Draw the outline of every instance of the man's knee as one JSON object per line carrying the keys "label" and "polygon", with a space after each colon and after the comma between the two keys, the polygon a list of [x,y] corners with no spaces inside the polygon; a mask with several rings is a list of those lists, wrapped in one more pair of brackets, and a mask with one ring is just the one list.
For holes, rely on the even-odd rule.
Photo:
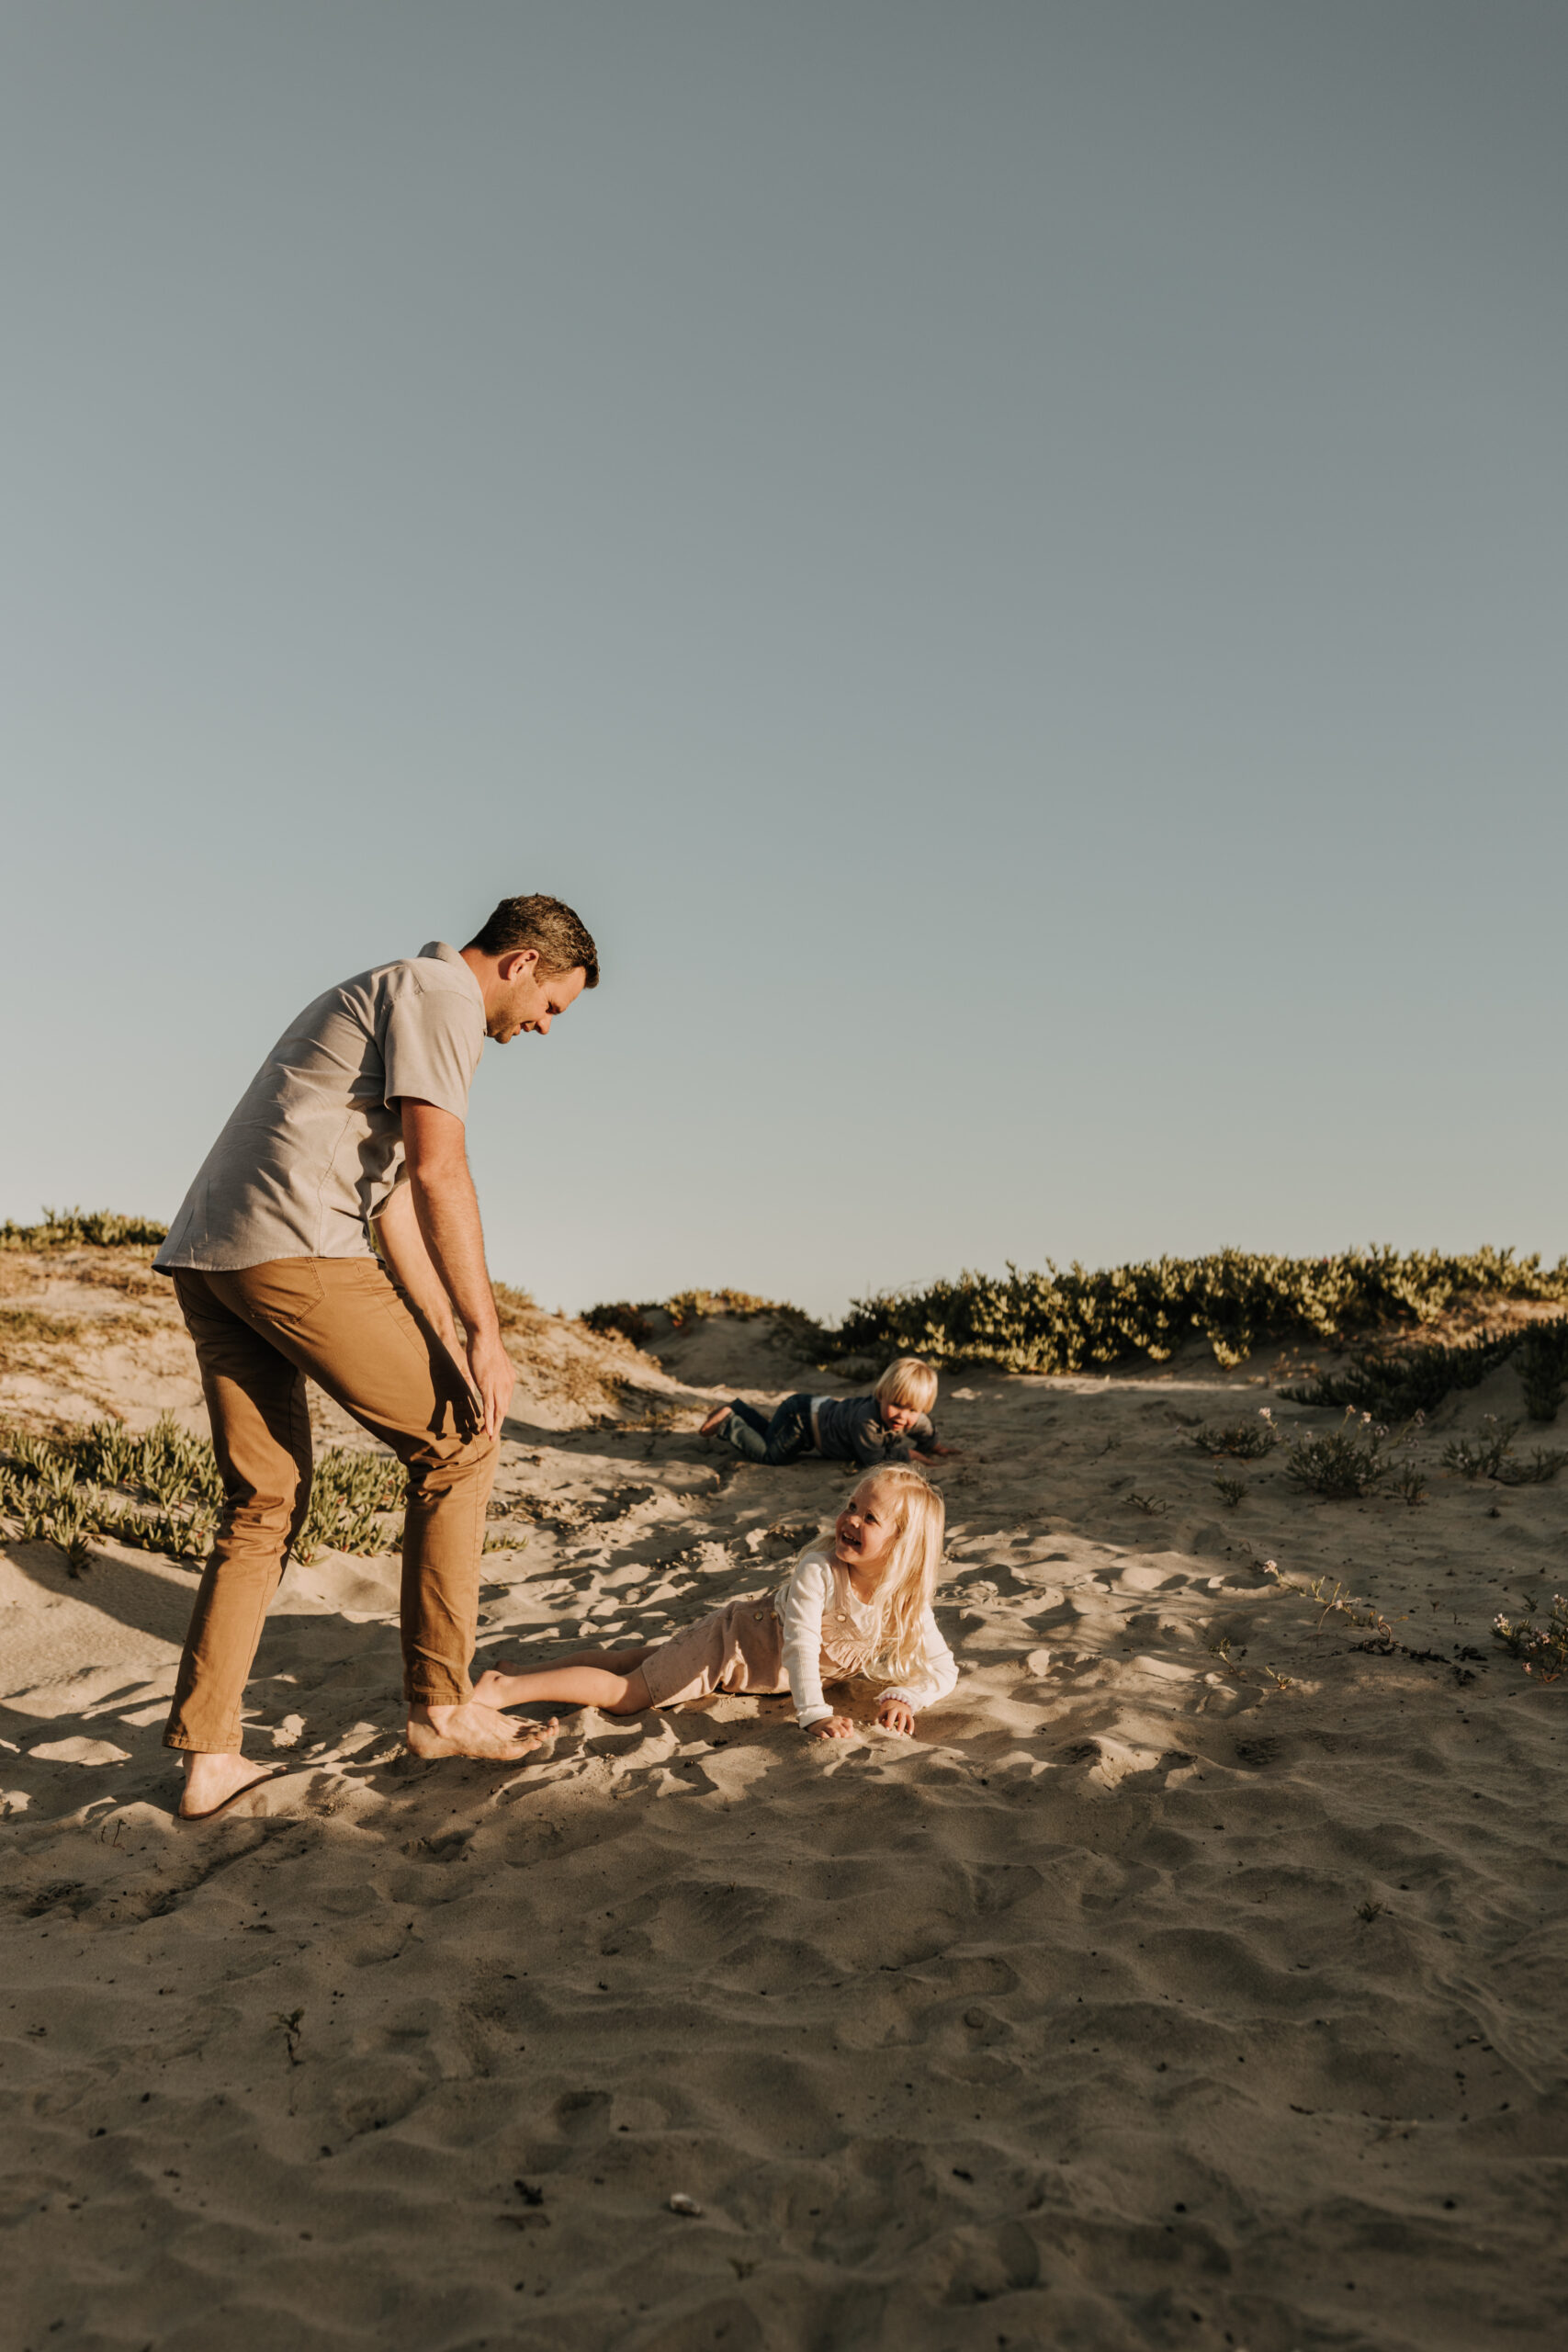
{"label": "man's knee", "polygon": [[307,1468],[291,1479],[270,1479],[262,1483],[233,1476],[225,1479],[222,1516],[231,1527],[243,1526],[264,1529],[297,1529],[308,1510],[310,1491],[310,1474]]}
{"label": "man's knee", "polygon": [[416,1453],[407,1464],[412,1495],[457,1492],[492,1480],[499,1457],[499,1439],[480,1432],[452,1440]]}

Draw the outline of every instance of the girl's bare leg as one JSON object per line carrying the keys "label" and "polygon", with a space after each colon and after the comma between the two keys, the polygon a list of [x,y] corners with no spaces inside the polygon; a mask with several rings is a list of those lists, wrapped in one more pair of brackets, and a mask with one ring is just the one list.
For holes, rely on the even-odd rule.
{"label": "girl's bare leg", "polygon": [[507,1673],[492,1668],[480,1675],[474,1686],[475,1701],[493,1708],[551,1702],[593,1707],[610,1713],[635,1713],[649,1711],[653,1703],[639,1667],[656,1645],[646,1645],[628,1651],[585,1653],[558,1666],[530,1672]]}

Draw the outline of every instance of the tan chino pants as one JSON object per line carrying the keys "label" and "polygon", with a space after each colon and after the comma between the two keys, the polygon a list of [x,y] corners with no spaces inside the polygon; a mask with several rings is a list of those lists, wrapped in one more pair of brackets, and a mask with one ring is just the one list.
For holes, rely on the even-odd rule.
{"label": "tan chino pants", "polygon": [[166,1746],[200,1752],[232,1752],[241,1747],[241,1704],[266,1612],[308,1509],[312,1462],[306,1374],[395,1453],[409,1471],[400,1602],[405,1697],[412,1702],[452,1704],[468,1697],[486,1508],[496,1463],[497,1442],[479,1432],[472,1396],[446,1351],[427,1337],[378,1260],[365,1260],[288,1259],[228,1272],[175,1272],[175,1292],[197,1351],[225,1495],[216,1541],[198,1591],[165,1736]]}

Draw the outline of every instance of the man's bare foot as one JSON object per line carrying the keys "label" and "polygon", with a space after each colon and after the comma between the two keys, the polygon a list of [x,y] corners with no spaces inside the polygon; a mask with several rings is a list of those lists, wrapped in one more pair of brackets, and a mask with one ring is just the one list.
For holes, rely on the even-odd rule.
{"label": "man's bare foot", "polygon": [[205,1820],[224,1810],[249,1789],[277,1776],[278,1767],[259,1770],[239,1752],[187,1752],[185,1758],[185,1784],[176,1814],[183,1820]]}
{"label": "man's bare foot", "polygon": [[509,1763],[520,1761],[554,1737],[558,1727],[554,1717],[547,1727],[525,1726],[498,1713],[493,1705],[474,1700],[452,1705],[410,1705],[406,1738],[412,1753],[423,1758],[460,1757]]}
{"label": "man's bare foot", "polygon": [[713,1434],[729,1416],[732,1408],[728,1403],[712,1409],[701,1425],[699,1433],[705,1436]]}

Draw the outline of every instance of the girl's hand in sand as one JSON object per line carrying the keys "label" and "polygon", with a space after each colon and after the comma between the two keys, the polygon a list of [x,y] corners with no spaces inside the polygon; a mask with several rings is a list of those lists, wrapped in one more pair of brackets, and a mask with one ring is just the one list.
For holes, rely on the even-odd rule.
{"label": "girl's hand in sand", "polygon": [[908,1736],[913,1735],[915,1724],[914,1712],[907,1702],[897,1700],[888,1700],[879,1708],[878,1722],[883,1727]]}
{"label": "girl's hand in sand", "polygon": [[856,1736],[856,1727],[851,1719],[836,1714],[807,1726],[807,1736],[816,1739],[841,1739]]}

